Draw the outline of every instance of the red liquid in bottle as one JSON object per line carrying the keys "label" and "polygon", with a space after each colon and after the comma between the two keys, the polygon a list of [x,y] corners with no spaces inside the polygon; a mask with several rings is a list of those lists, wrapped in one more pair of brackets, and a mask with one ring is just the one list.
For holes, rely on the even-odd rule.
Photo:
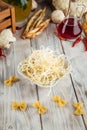
{"label": "red liquid in bottle", "polygon": [[76,19],[78,18],[68,18],[66,19],[59,24],[57,28],[58,34],[59,36],[65,39],[72,39],[76,38],[81,34],[82,30],[82,28],[78,20]]}

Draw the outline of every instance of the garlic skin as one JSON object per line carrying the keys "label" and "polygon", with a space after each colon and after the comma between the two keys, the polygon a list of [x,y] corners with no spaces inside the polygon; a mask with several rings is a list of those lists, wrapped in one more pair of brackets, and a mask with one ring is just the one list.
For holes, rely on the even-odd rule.
{"label": "garlic skin", "polygon": [[0,34],[0,48],[2,49],[6,49],[10,48],[11,44],[12,43],[16,41],[16,39],[13,35],[10,29],[4,29]]}
{"label": "garlic skin", "polygon": [[38,6],[37,2],[34,0],[32,0],[32,10],[36,9]]}
{"label": "garlic skin", "polygon": [[55,8],[55,9],[60,10],[62,10],[64,13],[65,15],[67,13],[69,5],[69,0],[52,0],[52,3]]}
{"label": "garlic skin", "polygon": [[[70,11],[70,15],[73,16],[75,15],[73,14],[77,14],[78,18],[79,17],[85,13],[86,11],[87,13],[87,0],[75,0],[75,2],[74,2],[71,0]],[[69,0],[52,0],[52,4],[55,8],[57,10],[62,10],[66,16],[68,12],[69,2]],[[78,8],[77,10],[75,9]],[[82,8],[82,6],[83,6],[83,7]],[[82,9],[83,8],[85,9]],[[77,11],[77,12],[76,13],[76,11]]]}
{"label": "garlic skin", "polygon": [[64,20],[65,16],[63,12],[64,11],[58,10],[56,10],[52,12],[51,17],[52,21],[57,24],[58,24],[62,21]]}

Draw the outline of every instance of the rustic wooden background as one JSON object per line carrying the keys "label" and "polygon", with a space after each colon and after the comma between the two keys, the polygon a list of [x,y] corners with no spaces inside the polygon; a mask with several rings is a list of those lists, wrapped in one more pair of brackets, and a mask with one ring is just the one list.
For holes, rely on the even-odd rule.
{"label": "rustic wooden background", "polygon": [[[56,25],[52,23],[50,23],[48,27],[43,31],[43,33],[34,39],[27,39],[25,40],[21,39],[21,35],[23,31],[24,27],[20,30],[16,31],[15,38],[16,36],[17,41],[12,46],[10,50],[6,51],[5,52],[5,53],[7,57],[6,59],[2,58],[0,58],[0,130],[87,130],[87,52],[85,52],[85,50],[84,46],[81,41],[76,47],[72,48],[72,42],[68,41],[62,41],[59,39],[54,35],[54,31],[56,30]],[[19,63],[31,54],[31,47],[34,49],[39,49],[42,45],[45,47],[49,47],[53,50],[57,52],[58,54],[62,54],[64,53],[71,62],[72,68],[73,69],[72,73],[65,78],[60,81],[55,87],[53,87],[51,92],[49,96],[47,96],[49,89],[40,88],[39,86],[32,84],[26,79],[19,75],[18,70],[17,72],[17,67]],[[28,105],[27,109],[24,113],[18,110],[12,110],[11,107],[11,102],[15,100],[16,100],[20,102],[22,101],[26,101]],[[38,114],[36,109],[32,107],[32,103],[36,101],[36,100],[40,100],[44,106],[46,106],[48,109],[47,113],[43,115]],[[74,109],[72,105],[79,101],[83,102],[84,106],[83,106],[85,113],[83,116],[75,116],[73,113],[75,109]],[[68,102],[66,106],[62,108],[59,108],[56,103],[52,102],[51,100],[54,95],[59,95]],[[14,75],[20,78],[20,82],[18,82],[11,87],[6,87],[4,84],[4,80],[8,79],[11,75]],[[23,23],[19,23],[20,26]]]}

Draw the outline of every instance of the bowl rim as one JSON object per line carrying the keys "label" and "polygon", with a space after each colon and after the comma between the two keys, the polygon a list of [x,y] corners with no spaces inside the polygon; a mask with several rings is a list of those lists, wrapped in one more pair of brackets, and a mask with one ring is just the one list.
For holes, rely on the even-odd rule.
{"label": "bowl rim", "polygon": [[[28,79],[31,83],[32,84],[36,85],[43,88],[50,88],[55,86],[58,82],[69,74],[70,74],[72,69],[70,68],[72,68],[71,65],[71,64],[67,57],[63,54],[61,55],[57,55],[59,56],[63,56],[67,62],[68,64],[68,69],[69,71],[67,73],[57,80],[52,84],[46,85],[47,86],[43,85],[42,85],[33,81],[28,77],[20,71],[20,67],[22,64],[24,60],[19,63],[17,67],[17,70],[20,75],[26,79]],[[26,59],[27,59],[27,58],[26,57]]]}

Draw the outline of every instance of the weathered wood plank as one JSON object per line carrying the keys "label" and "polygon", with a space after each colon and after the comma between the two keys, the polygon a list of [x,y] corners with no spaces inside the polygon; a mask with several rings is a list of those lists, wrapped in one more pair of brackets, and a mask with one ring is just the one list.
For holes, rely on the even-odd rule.
{"label": "weathered wood plank", "polygon": [[87,68],[86,70],[87,66],[87,59],[86,61],[87,57],[87,53],[84,53],[80,55],[81,56],[76,57],[71,60],[73,68],[73,73],[72,74],[74,85],[78,99],[78,100],[83,102],[84,106],[84,109],[85,113],[83,117],[83,118],[85,122],[86,127],[87,129],[87,114],[86,116],[87,110],[87,99],[86,101],[87,97]]}
{"label": "weathered wood plank", "polygon": [[77,45],[74,47],[72,47],[72,45],[74,41],[62,41],[62,43],[61,43],[66,54],[68,58],[72,59],[73,58],[80,55],[80,54],[84,53],[85,50],[84,45],[81,41],[78,45]]}
{"label": "weathered wood plank", "polygon": [[[14,76],[20,77],[20,81],[19,82],[14,84],[11,88],[9,87],[4,86],[4,110],[2,114],[4,113],[4,130],[7,130],[12,128],[14,130],[25,130],[36,129],[36,126],[38,130],[41,130],[40,119],[39,114],[38,116],[32,107],[32,103],[37,100],[37,95],[36,90],[34,85],[31,85],[29,81],[27,80],[26,80],[18,74],[17,69],[18,64],[27,57],[29,56],[30,52],[30,40],[25,40],[20,39],[20,35],[21,33],[19,30],[17,33],[16,31],[16,36],[17,40],[13,47],[12,45],[10,54],[7,56],[7,60],[4,62],[4,66],[0,66],[4,68],[4,76],[3,74],[4,80],[9,78],[12,75],[16,75]],[[11,107],[11,102],[16,100],[20,102],[23,101],[27,102],[28,106],[26,112],[22,112],[18,110],[12,110]],[[3,120],[3,115],[2,117],[0,113],[0,115]],[[1,106],[0,108],[1,110]],[[36,125],[34,125],[35,123]],[[3,75],[0,75],[1,76]]]}
{"label": "weathered wood plank", "polygon": [[11,26],[11,18],[10,18],[8,19],[7,19],[4,21],[0,23],[0,30],[3,30],[3,28],[7,28],[7,27]]}
{"label": "weathered wood plank", "polygon": [[[27,102],[28,104],[28,108],[26,112],[24,113],[25,121],[25,126],[24,123],[23,124],[22,126],[22,123],[22,122],[21,123],[22,127],[23,125],[24,125],[23,130],[24,128],[25,130],[30,128],[31,129],[36,129],[36,126],[33,124],[37,124],[37,129],[40,130],[41,130],[40,122],[40,118],[39,117],[34,111],[34,110],[31,105],[32,105],[32,104],[36,99],[37,101],[37,96],[35,86],[30,84],[30,82],[21,77],[21,82],[20,82],[18,87],[17,90],[19,93],[20,101],[24,101],[23,100]],[[21,56],[17,56],[15,53],[15,69],[16,69],[19,62],[23,60],[27,57],[28,57],[31,52],[30,43],[30,41],[28,40],[25,41],[23,40],[20,41],[19,39],[19,43],[15,44],[18,46],[15,46],[15,50],[16,52],[18,51],[19,53],[18,54]],[[21,115],[17,117],[20,117],[19,122],[21,118],[21,121],[22,121],[21,117]],[[18,50],[16,49],[20,49],[20,51]],[[23,53],[22,51],[23,49]],[[28,126],[29,124],[29,128]],[[20,47],[21,45],[21,48]]]}
{"label": "weathered wood plank", "polygon": [[[77,100],[70,77],[68,76],[60,81],[56,86],[52,88],[50,95],[48,96],[49,92],[49,88],[45,89],[31,84],[28,80],[19,75],[17,71],[17,67],[20,62],[30,55],[31,51],[30,42],[31,41],[27,39],[23,41],[20,37],[23,30],[19,30],[21,31],[17,31],[15,35],[17,39],[16,43],[12,46],[10,53],[6,51],[4,52],[8,55],[6,61],[4,58],[0,59],[0,111],[0,130],[7,130],[11,129],[16,130],[37,130],[35,129],[42,130],[58,130],[56,129],[65,130],[85,130],[85,125],[84,127],[83,118],[86,122],[87,119],[86,114],[82,117],[80,116],[76,116],[73,114],[74,110],[73,106],[71,105],[75,102],[77,102]],[[77,76],[71,75],[73,76],[73,80],[77,94],[79,100],[84,102],[85,114],[87,111],[86,104],[86,95],[87,89],[86,85],[87,81],[86,73],[87,73],[85,69],[87,65],[86,59],[87,53],[85,56],[75,57],[80,54],[80,50],[77,48],[78,52],[77,54],[75,49],[74,53],[76,53],[74,55],[71,47],[71,43],[67,42],[62,42],[63,47],[66,54],[70,60],[73,56],[72,62],[71,60],[73,67],[75,64],[74,70],[74,74]],[[54,30],[55,32],[56,28],[54,24],[50,24],[46,30],[40,35],[36,38],[32,40],[31,39],[33,49],[39,49],[41,45],[42,46],[49,47],[53,50],[57,52],[58,54],[62,54],[63,52],[60,41],[54,34]],[[15,111],[11,109],[11,102],[15,100],[16,100],[20,102],[22,101],[26,101],[28,103],[28,107],[26,111],[24,112],[19,111],[19,110]],[[46,106],[48,109],[47,113],[43,115],[42,116],[38,115],[37,110],[32,107],[32,103],[39,99],[42,103],[42,104]],[[63,99],[67,100],[67,105],[63,108],[59,108],[56,103],[52,102],[51,100],[54,95],[60,95]],[[12,75],[16,75],[14,76],[20,77],[20,81],[13,85],[11,88],[7,87],[3,84],[4,80],[10,78],[8,77]],[[82,50],[83,48],[84,47],[79,48]],[[78,71],[80,71],[80,74],[78,74]],[[78,79],[79,76],[81,80]]]}
{"label": "weathered wood plank", "polygon": [[[71,77],[73,80],[74,88],[77,96],[77,100],[80,101],[82,101],[84,103],[85,111],[87,111],[86,104],[87,104],[86,101],[86,94],[85,96],[86,88],[86,81],[87,81],[86,77],[87,73],[86,71],[87,65],[86,60],[86,56],[83,55],[87,55],[83,52],[85,52],[85,48],[82,42],[81,42],[76,46],[73,48],[72,47],[73,42],[66,41],[68,42],[62,41],[62,43],[61,43],[63,47],[64,51],[67,56],[71,61],[71,63],[73,67],[74,74],[71,75]],[[87,128],[87,118],[86,114],[81,118],[83,118],[85,126],[86,126],[86,130]],[[75,79],[76,77],[76,81]],[[83,91],[84,89],[84,93]]]}
{"label": "weathered wood plank", "polygon": [[[65,129],[72,130],[76,129],[81,130],[85,130],[85,127],[83,121],[81,117],[77,117],[73,115],[74,110],[72,106],[73,103],[76,102],[77,102],[77,100],[75,96],[73,88],[72,83],[69,76],[68,76],[57,84],[56,86],[52,88],[51,94],[50,94],[48,98],[47,95],[49,93],[49,89],[45,89],[41,88],[38,87],[38,91],[39,99],[46,107],[47,105],[48,111],[46,114],[41,116],[42,122],[42,124],[43,130],[47,129],[54,130],[60,129],[63,130],[67,130]],[[51,24],[41,35],[36,38],[37,39],[32,40],[32,44],[33,48],[39,49],[41,45],[46,46],[44,47],[49,47],[49,45],[51,49],[58,52],[58,54],[64,53],[63,52],[61,46],[61,44],[59,40],[54,35],[55,27],[56,26]],[[66,99],[68,103],[66,107],[62,108],[58,108],[57,104],[53,103],[52,102],[51,100],[54,95],[59,95],[64,99]]]}
{"label": "weathered wood plank", "polygon": [[0,10],[0,21],[10,16],[10,9],[7,9],[1,12]]}

